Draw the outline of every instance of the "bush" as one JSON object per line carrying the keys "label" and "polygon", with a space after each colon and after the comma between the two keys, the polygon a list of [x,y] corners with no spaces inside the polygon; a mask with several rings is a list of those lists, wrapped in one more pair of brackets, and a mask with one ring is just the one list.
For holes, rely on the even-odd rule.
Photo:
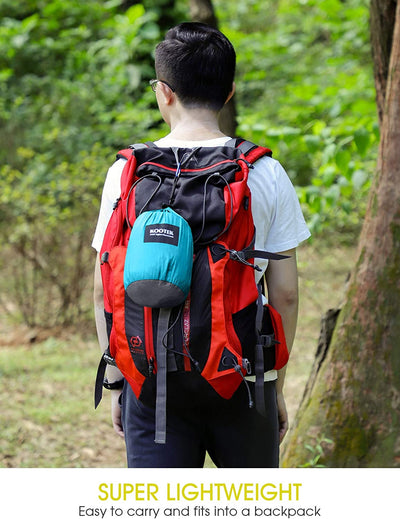
{"label": "bush", "polygon": [[80,152],[77,162],[71,163],[63,161],[49,169],[46,154],[35,155],[32,150],[25,148],[18,149],[18,158],[24,166],[18,169],[5,166],[0,169],[0,181],[3,187],[0,193],[0,231],[3,245],[3,253],[0,260],[0,266],[4,274],[1,289],[1,302],[7,311],[32,326],[50,326],[69,323],[87,315],[90,309],[82,307],[82,296],[89,281],[94,264],[94,256],[89,246],[94,230],[106,165],[105,151],[97,145],[88,153]]}

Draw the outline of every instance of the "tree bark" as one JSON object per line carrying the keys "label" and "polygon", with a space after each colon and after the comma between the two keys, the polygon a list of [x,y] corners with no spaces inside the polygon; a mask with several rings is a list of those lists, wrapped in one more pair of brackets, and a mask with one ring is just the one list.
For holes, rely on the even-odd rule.
{"label": "tree bark", "polygon": [[375,82],[376,93],[378,114],[380,123],[382,123],[382,119],[386,92],[388,72],[393,39],[393,27],[396,9],[397,0],[371,0],[370,15],[370,26]]}
{"label": "tree bark", "polygon": [[190,12],[191,20],[207,24],[211,26],[216,28],[218,27],[218,23],[213,6],[211,0],[190,0]]}
{"label": "tree bark", "polygon": [[[351,276],[344,306],[340,313],[333,337],[313,383],[296,414],[295,427],[289,438],[282,460],[283,466],[301,466],[307,464],[309,456],[304,445],[327,438],[333,442],[324,446],[324,455],[319,462],[329,467],[400,467],[400,442],[398,436],[400,428],[400,146],[400,2],[398,2],[389,35],[375,35],[375,41],[392,41],[387,77],[381,77],[383,59],[379,59],[376,80],[384,100],[381,117],[381,137],[376,174],[371,190],[367,212],[359,242],[358,259]],[[371,0],[371,15],[378,16],[386,13],[392,1],[378,2]],[[376,57],[386,45],[379,45],[373,52]]]}
{"label": "tree bark", "polygon": [[[190,15],[192,21],[204,23],[218,29],[218,22],[211,0],[190,0]],[[232,137],[236,136],[237,123],[236,118],[236,107],[234,99],[233,97],[223,108],[220,114],[219,123],[221,131]]]}

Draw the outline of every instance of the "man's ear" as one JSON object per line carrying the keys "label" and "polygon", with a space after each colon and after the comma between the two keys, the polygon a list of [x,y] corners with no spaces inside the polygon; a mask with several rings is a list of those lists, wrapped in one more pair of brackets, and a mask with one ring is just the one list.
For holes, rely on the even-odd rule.
{"label": "man's ear", "polygon": [[159,92],[162,97],[163,101],[166,105],[170,105],[173,102],[175,94],[174,93],[169,86],[164,83],[160,81],[157,86],[159,90]]}
{"label": "man's ear", "polygon": [[225,104],[227,104],[233,96],[235,92],[236,88],[236,85],[234,81],[232,84],[232,88],[230,93],[229,93],[227,98],[225,102]]}

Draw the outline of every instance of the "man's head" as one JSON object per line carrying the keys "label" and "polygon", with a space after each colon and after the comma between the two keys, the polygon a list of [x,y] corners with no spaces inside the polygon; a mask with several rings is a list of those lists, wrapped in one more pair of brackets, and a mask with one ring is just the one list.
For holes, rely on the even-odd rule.
{"label": "man's head", "polygon": [[169,30],[164,39],[156,48],[155,63],[157,78],[164,81],[173,88],[181,103],[188,108],[205,108],[219,112],[232,90],[235,71],[236,56],[233,46],[221,32],[204,24],[185,22]]}

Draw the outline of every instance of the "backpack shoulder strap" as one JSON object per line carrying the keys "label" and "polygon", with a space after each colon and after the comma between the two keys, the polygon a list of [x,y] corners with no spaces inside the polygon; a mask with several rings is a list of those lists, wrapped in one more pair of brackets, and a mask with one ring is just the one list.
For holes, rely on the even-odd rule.
{"label": "backpack shoulder strap", "polygon": [[149,141],[145,143],[136,143],[129,146],[128,148],[120,150],[117,154],[116,157],[118,159],[122,158],[123,159],[129,160],[129,158],[133,155],[135,150],[140,149],[153,147],[157,146],[152,142]]}
{"label": "backpack shoulder strap", "polygon": [[127,149],[123,149],[118,152],[116,156],[116,160],[121,159],[129,160],[129,158],[132,154],[132,149],[128,148]]}
{"label": "backpack shoulder strap", "polygon": [[226,144],[226,146],[237,148],[245,155],[247,161],[253,164],[257,160],[263,156],[267,156],[272,157],[272,151],[268,148],[254,144],[253,142],[240,138],[234,138],[229,140]]}
{"label": "backpack shoulder strap", "polygon": [[155,147],[155,144],[151,142],[147,142],[145,143],[139,143],[133,144],[126,148],[119,151],[116,156],[116,159],[124,159],[127,161],[122,172],[121,177],[121,196],[122,198],[126,197],[131,186],[133,181],[135,171],[137,167],[137,161],[135,155],[135,150],[146,148]]}

